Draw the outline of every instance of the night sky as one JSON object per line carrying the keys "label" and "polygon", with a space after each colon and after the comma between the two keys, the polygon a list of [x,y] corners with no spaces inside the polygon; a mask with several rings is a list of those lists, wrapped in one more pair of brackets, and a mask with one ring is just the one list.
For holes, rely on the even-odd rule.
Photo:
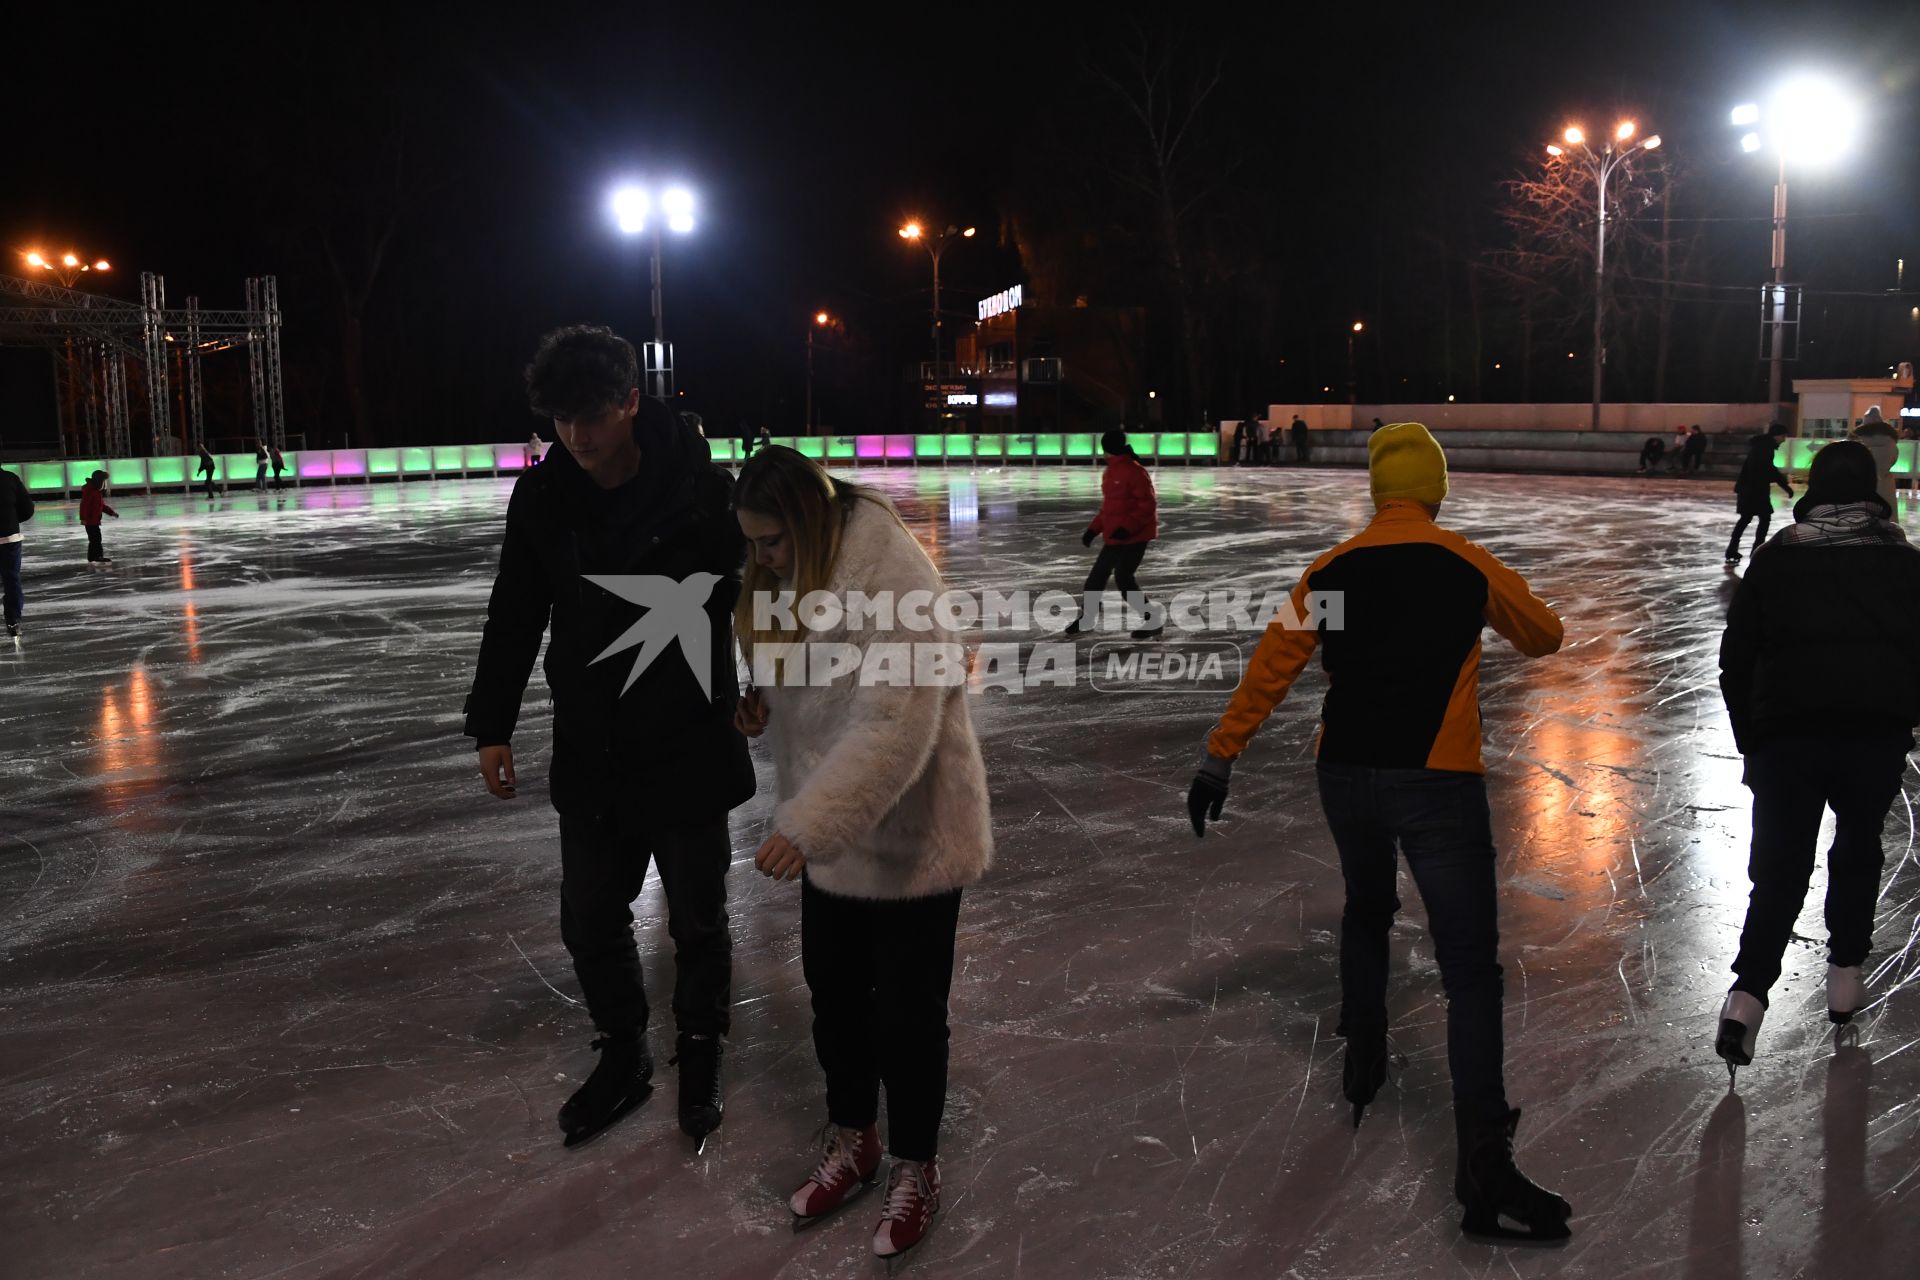
{"label": "night sky", "polygon": [[[1241,284],[1267,312],[1255,339],[1247,307],[1208,298],[1213,356],[1194,408],[1231,414],[1234,400],[1340,399],[1347,321],[1374,320],[1361,368],[1362,397],[1427,399],[1468,382],[1434,327],[1458,298],[1448,263],[1496,247],[1498,190],[1566,123],[1634,115],[1689,164],[1699,280],[1682,325],[1720,340],[1677,349],[1672,398],[1759,399],[1752,290],[1766,274],[1770,164],[1740,154],[1726,112],[1797,67],[1839,73],[1867,108],[1866,143],[1845,165],[1795,180],[1789,275],[1837,305],[1878,307],[1870,319],[1830,319],[1858,350],[1814,346],[1801,372],[1872,372],[1920,344],[1893,289],[1897,256],[1920,272],[1920,24],[1913,5],[1777,5],[1279,6],[1253,24],[1227,7],[952,7],[924,10],[542,5],[384,9],[221,7],[205,22],[170,6],[83,30],[67,18],[11,18],[5,91],[13,141],[0,222],[8,250],[73,248],[114,260],[113,292],[135,297],[139,270],[164,272],[170,304],[239,305],[245,275],[277,272],[287,312],[290,431],[343,433],[342,302],[362,292],[370,409],[381,441],[515,438],[528,429],[518,372],[541,331],[564,322],[605,322],[638,339],[648,332],[644,255],[611,227],[605,193],[619,176],[680,177],[700,193],[700,229],[667,245],[666,315],[688,404],[716,423],[798,428],[807,320],[820,307],[845,317],[848,333],[820,357],[823,418],[853,430],[895,425],[903,367],[925,355],[929,261],[894,234],[905,216],[980,226],[981,236],[943,259],[943,299],[956,319],[978,298],[1024,278],[1012,228],[1019,215],[1088,216],[1070,169],[1133,145],[1123,113],[1088,73],[1136,30],[1223,74],[1194,128],[1203,190],[1188,250],[1258,267]],[[44,355],[0,361],[0,450],[52,438]],[[210,431],[239,434],[243,357],[215,372]],[[1582,381],[1556,369],[1535,398],[1583,399]],[[1124,274],[1103,279],[1096,304],[1132,305]],[[369,249],[391,221],[392,240],[368,289]],[[1482,370],[1480,398],[1516,398]]]}

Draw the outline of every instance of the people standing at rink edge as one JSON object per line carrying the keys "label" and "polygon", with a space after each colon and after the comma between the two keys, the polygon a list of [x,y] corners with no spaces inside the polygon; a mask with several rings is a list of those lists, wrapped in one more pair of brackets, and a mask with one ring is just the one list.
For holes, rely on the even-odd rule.
{"label": "people standing at rink edge", "polygon": [[21,478],[10,471],[0,470],[0,611],[10,638],[19,636],[25,601],[22,579],[24,540],[21,525],[33,518],[36,507]]}
{"label": "people standing at rink edge", "polygon": [[[765,446],[741,469],[735,494],[739,525],[752,547],[735,625],[751,668],[766,646],[799,642],[852,646],[863,659],[826,683],[776,680],[751,689],[740,701],[736,727],[771,741],[779,792],[771,833],[755,853],[755,867],[775,880],[801,879],[801,960],[814,1011],[813,1040],[826,1083],[827,1114],[816,1168],[788,1199],[797,1223],[824,1218],[876,1179],[880,1162],[879,1095],[885,1085],[893,1170],[871,1248],[878,1257],[898,1257],[924,1238],[942,1204],[937,1148],[947,1089],[949,1000],[961,893],[984,875],[993,854],[986,773],[972,726],[959,636],[941,627],[917,632],[895,617],[890,625],[836,625],[801,632],[755,619],[755,602],[789,589],[798,600],[820,590],[840,599],[938,597],[944,589],[939,572],[886,499],[869,489],[834,480],[817,463],[784,446]],[[880,646],[941,647],[952,654],[952,682],[915,678],[899,683],[865,679],[867,655]]]}
{"label": "people standing at rink edge", "polygon": [[1122,595],[1121,618],[1130,606],[1142,612],[1142,626],[1130,632],[1133,639],[1149,639],[1161,632],[1165,624],[1165,609],[1148,598],[1134,577],[1149,547],[1158,536],[1157,497],[1151,476],[1140,462],[1122,430],[1112,429],[1102,435],[1101,446],[1108,463],[1102,479],[1102,505],[1082,535],[1082,545],[1090,547],[1097,536],[1105,541],[1083,586],[1081,611],[1064,630],[1070,636],[1097,627],[1109,578],[1115,579]]}
{"label": "people standing at rink edge", "polygon": [[[1342,1083],[1357,1125],[1388,1074],[1387,989],[1390,929],[1398,909],[1396,851],[1404,857],[1426,907],[1447,1001],[1447,1041],[1456,1131],[1455,1195],[1464,1208],[1462,1230],[1478,1238],[1552,1244],[1570,1237],[1568,1201],[1534,1184],[1514,1166],[1513,1142],[1520,1114],[1506,1098],[1494,850],[1479,732],[1478,679],[1481,631],[1490,626],[1530,657],[1555,653],[1564,637],[1560,619],[1521,578],[1487,551],[1434,522],[1449,489],[1444,452],[1423,424],[1387,424],[1369,437],[1369,483],[1377,514],[1364,531],[1314,560],[1292,591],[1292,613],[1268,626],[1224,714],[1208,736],[1203,764],[1188,793],[1188,813],[1197,835],[1224,810],[1234,763],[1319,648],[1329,681],[1315,761],[1321,801],[1339,855],[1347,898],[1340,929],[1341,1033],[1347,1041]],[[1338,592],[1343,612],[1340,626],[1288,627],[1288,621],[1315,616],[1308,595]]]}
{"label": "people standing at rink edge", "polygon": [[1733,1071],[1754,1061],[1758,1033],[1808,889],[1824,811],[1835,814],[1826,897],[1828,1017],[1846,1025],[1867,1002],[1862,966],[1868,955],[1883,866],[1882,829],[1901,786],[1920,713],[1920,673],[1911,660],[1912,641],[1920,632],[1920,551],[1908,543],[1878,487],[1880,468],[1865,444],[1838,440],[1820,449],[1811,463],[1806,493],[1793,508],[1795,522],[1757,551],[1732,597],[1720,651],[1721,685],[1753,802],[1748,874],[1753,887],[1733,967],[1736,977],[1719,1015],[1714,1049]]}

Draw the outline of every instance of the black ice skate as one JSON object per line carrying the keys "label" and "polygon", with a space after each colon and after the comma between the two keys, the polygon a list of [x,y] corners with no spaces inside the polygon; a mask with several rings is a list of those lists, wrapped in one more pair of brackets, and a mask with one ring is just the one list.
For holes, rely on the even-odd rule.
{"label": "black ice skate", "polygon": [[1737,1067],[1750,1065],[1755,1053],[1757,1036],[1764,1014],[1764,1007],[1756,997],[1744,991],[1735,990],[1729,992],[1720,1014],[1714,1050],[1727,1064],[1730,1090],[1734,1087]]}
{"label": "black ice skate", "polygon": [[721,1063],[724,1047],[719,1037],[682,1034],[678,1038],[676,1054],[670,1063],[678,1066],[678,1121],[682,1131],[696,1142],[696,1155],[704,1149],[705,1140],[721,1123],[724,1109],[721,1082]]}
{"label": "black ice skate", "polygon": [[1346,1031],[1346,1052],[1343,1067],[1343,1090],[1345,1098],[1353,1105],[1353,1125],[1358,1130],[1366,1106],[1372,1103],[1379,1089],[1389,1077],[1389,1056],[1386,1032],[1384,1026]]}
{"label": "black ice skate", "polygon": [[559,1112],[559,1123],[565,1135],[564,1146],[572,1149],[592,1139],[647,1101],[652,1092],[653,1063],[639,1032],[626,1036],[602,1035],[590,1045],[602,1055],[586,1083],[569,1098]]}
{"label": "black ice skate", "polygon": [[1572,1235],[1566,1224],[1573,1210],[1565,1199],[1532,1183],[1513,1163],[1512,1143],[1521,1112],[1511,1108],[1503,1117],[1469,1122],[1456,1111],[1458,1149],[1455,1194],[1465,1210],[1460,1228],[1468,1237],[1491,1243],[1560,1246]]}

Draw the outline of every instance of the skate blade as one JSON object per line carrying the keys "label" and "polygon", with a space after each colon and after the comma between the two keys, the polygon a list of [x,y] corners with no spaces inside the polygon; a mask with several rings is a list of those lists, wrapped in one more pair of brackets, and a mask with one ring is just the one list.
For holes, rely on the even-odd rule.
{"label": "skate blade", "polygon": [[1352,1116],[1353,1128],[1357,1131],[1361,1126],[1363,1115],[1367,1104],[1361,1103],[1354,1103]]}
{"label": "skate blade", "polygon": [[651,1098],[654,1089],[650,1084],[644,1086],[636,1093],[628,1097],[597,1126],[590,1128],[576,1128],[567,1131],[563,1141],[563,1147],[570,1150],[588,1144],[611,1128]]}
{"label": "skate blade", "polygon": [[[1462,1219],[1461,1231],[1468,1238],[1481,1243],[1527,1247],[1555,1248],[1564,1247],[1571,1238],[1571,1230],[1563,1223],[1551,1223],[1533,1227],[1526,1226],[1517,1219],[1503,1220],[1503,1215],[1482,1216],[1470,1215]],[[1511,1221],[1519,1225],[1509,1226],[1506,1221]]]}

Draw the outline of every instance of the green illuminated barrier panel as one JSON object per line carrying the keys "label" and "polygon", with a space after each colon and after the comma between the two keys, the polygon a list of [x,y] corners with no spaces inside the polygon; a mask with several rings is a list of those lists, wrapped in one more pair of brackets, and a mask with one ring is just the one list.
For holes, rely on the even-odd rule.
{"label": "green illuminated barrier panel", "polygon": [[[773,437],[772,441],[830,465],[924,465],[953,463],[1102,465],[1097,433],[983,434],[945,433],[849,436]],[[518,474],[530,464],[527,445],[492,443],[284,452],[283,485],[340,484]],[[109,487],[123,492],[194,488],[202,484],[195,455],[144,458],[36,460],[3,464],[36,496],[75,496],[94,470],[107,470]],[[1219,439],[1214,433],[1130,432],[1127,440],[1141,459],[1213,462],[1219,458]],[[228,489],[251,488],[256,481],[257,461],[252,452],[215,455],[215,483]],[[714,462],[737,465],[749,455],[742,440],[722,437],[707,440]],[[1824,440],[1789,440],[1788,469],[1803,471]],[[1916,442],[1903,442],[1895,474],[1916,475]]]}

